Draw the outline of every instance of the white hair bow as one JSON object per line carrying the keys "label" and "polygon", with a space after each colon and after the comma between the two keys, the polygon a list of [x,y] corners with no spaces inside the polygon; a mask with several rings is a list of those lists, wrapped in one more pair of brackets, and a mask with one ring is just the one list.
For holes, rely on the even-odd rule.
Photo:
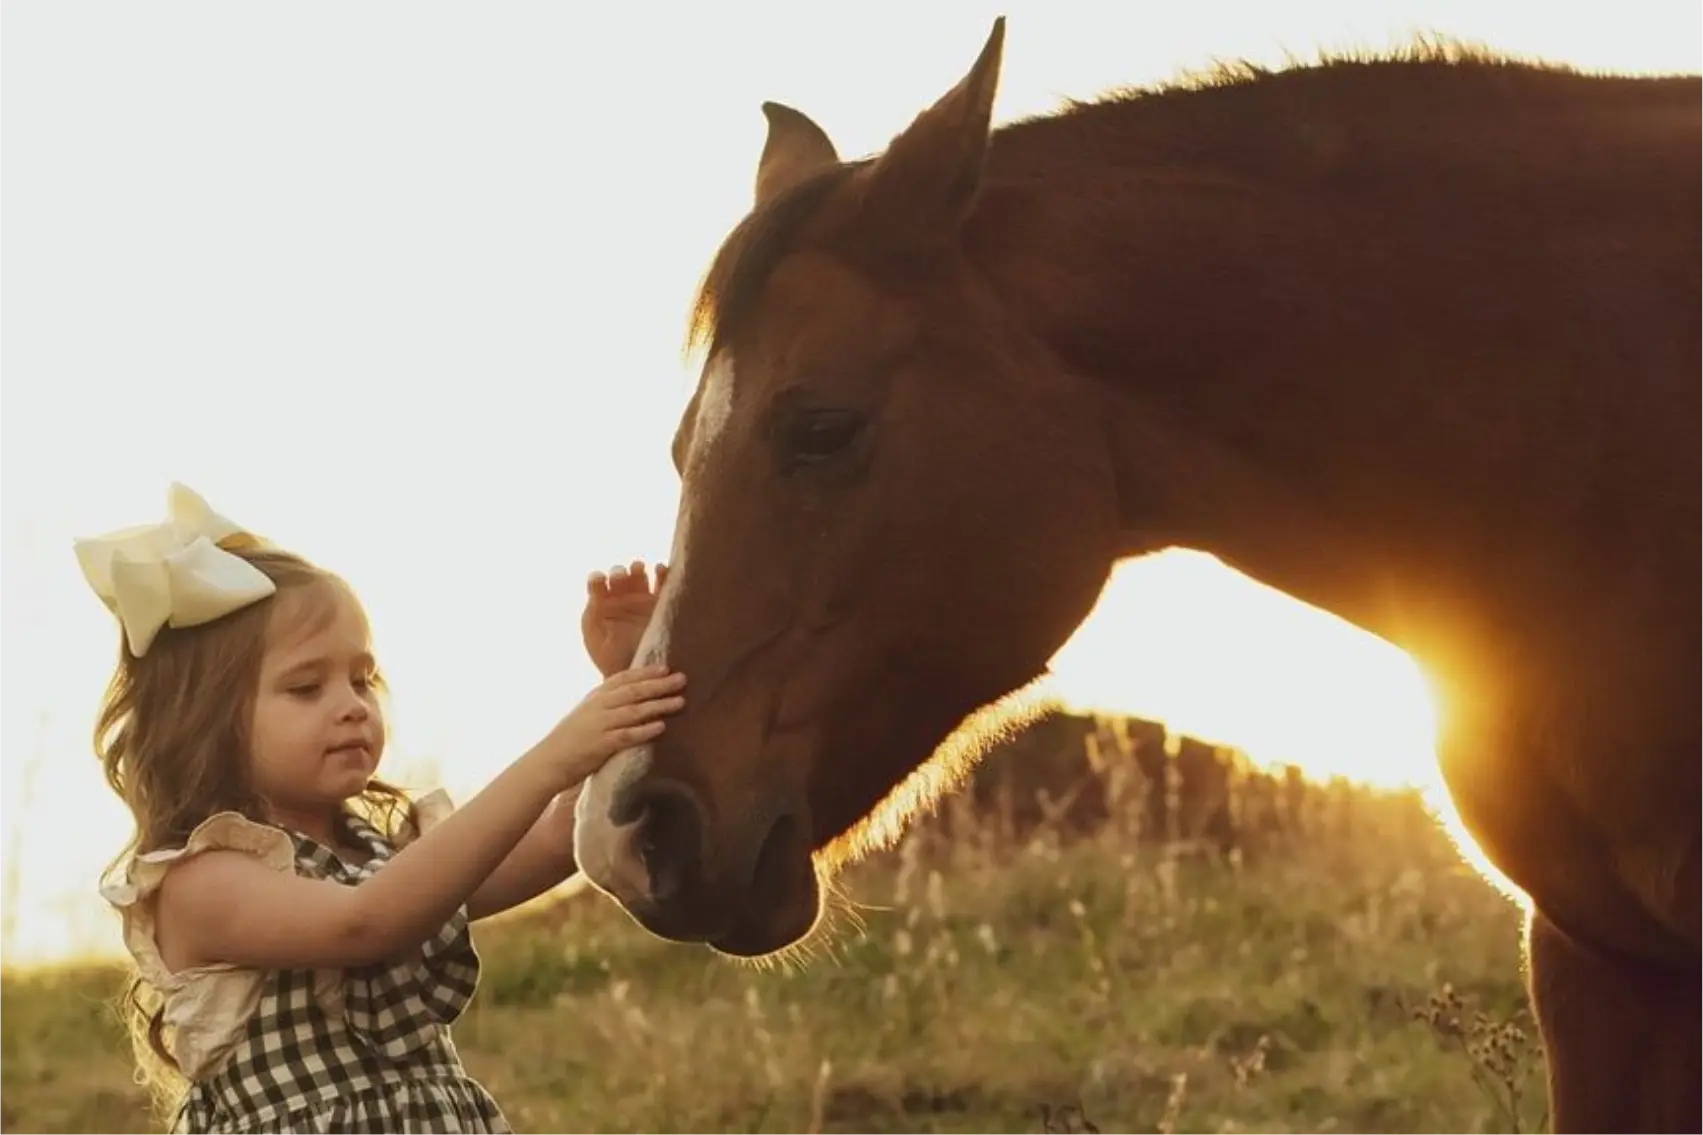
{"label": "white hair bow", "polygon": [[260,541],[239,526],[214,512],[200,496],[181,484],[172,483],[168,496],[168,519],[162,524],[135,527],[73,542],[83,574],[94,591],[121,622],[133,655],[144,656],[162,626],[187,627],[203,624],[275,593],[276,584],[255,566],[220,545],[258,545]]}

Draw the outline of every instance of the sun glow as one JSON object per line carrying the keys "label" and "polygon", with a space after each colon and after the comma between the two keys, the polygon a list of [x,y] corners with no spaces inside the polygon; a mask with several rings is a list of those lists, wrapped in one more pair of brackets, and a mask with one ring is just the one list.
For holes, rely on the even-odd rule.
{"label": "sun glow", "polygon": [[1394,646],[1339,619],[1243,576],[1204,553],[1175,550],[1117,564],[1096,608],[1053,659],[1050,689],[1066,707],[1077,711],[1128,714],[1164,721],[1171,730],[1244,751],[1256,764],[1291,763],[1315,779],[1338,776],[1376,787],[1432,789],[1439,783],[1434,756],[1436,716],[1431,690],[1415,661]]}

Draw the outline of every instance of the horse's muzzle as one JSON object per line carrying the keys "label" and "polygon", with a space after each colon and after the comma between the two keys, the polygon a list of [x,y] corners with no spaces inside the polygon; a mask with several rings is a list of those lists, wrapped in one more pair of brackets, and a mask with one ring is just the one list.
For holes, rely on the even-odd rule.
{"label": "horse's muzzle", "polygon": [[743,956],[761,955],[783,948],[807,935],[818,917],[821,895],[811,857],[808,822],[797,809],[759,808],[716,831],[702,797],[686,782],[652,775],[652,752],[644,747],[619,755],[584,784],[577,804],[574,837],[576,862],[590,882],[621,905],[642,927],[661,938],[685,942],[707,942],[722,952]]}

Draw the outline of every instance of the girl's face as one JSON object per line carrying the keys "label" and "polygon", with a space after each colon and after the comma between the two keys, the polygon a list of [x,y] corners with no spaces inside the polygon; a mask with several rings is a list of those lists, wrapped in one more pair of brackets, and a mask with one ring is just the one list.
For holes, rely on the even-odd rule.
{"label": "girl's face", "polygon": [[352,598],[340,594],[328,610],[321,595],[286,595],[272,614],[251,722],[250,741],[253,785],[270,806],[275,821],[321,839],[327,838],[329,822],[344,801],[362,793],[383,755],[385,729],[375,681],[376,671],[366,617]]}

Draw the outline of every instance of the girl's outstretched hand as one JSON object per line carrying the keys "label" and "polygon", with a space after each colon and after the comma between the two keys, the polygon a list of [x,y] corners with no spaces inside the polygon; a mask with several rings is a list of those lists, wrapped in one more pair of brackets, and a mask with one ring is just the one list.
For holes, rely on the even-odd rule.
{"label": "girl's outstretched hand", "polygon": [[587,580],[587,598],[581,617],[582,634],[588,655],[603,675],[608,676],[627,669],[633,663],[639,642],[651,618],[667,574],[667,564],[655,564],[653,587],[644,562],[636,559],[629,565],[616,565],[608,573],[595,572]]}
{"label": "girl's outstretched hand", "polygon": [[552,731],[539,747],[561,778],[560,787],[564,790],[580,783],[621,750],[652,740],[664,731],[664,718],[684,707],[685,675],[660,664],[617,672],[591,691]]}

